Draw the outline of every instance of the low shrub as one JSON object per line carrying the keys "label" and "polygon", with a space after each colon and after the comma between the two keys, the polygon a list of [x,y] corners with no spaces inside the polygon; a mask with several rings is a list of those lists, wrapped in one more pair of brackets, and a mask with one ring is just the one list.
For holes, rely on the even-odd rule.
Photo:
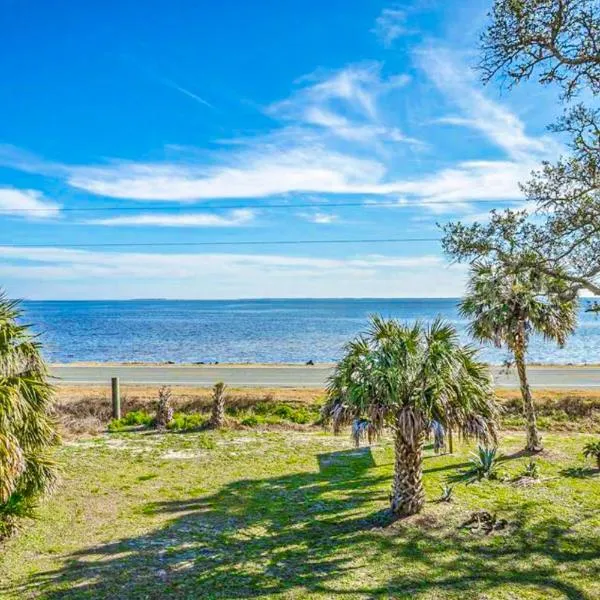
{"label": "low shrub", "polygon": [[209,420],[207,416],[199,413],[186,414],[184,413],[175,413],[172,419],[167,426],[167,429],[173,431],[191,431],[205,428],[208,424]]}
{"label": "low shrub", "polygon": [[234,407],[227,411],[231,415],[240,418],[240,423],[246,426],[250,426],[288,422],[298,424],[308,424],[315,423],[319,417],[318,409],[312,406],[302,406],[296,407],[288,404],[268,402],[260,402],[253,406],[242,409]]}
{"label": "low shrub", "polygon": [[149,413],[143,410],[139,410],[135,411],[130,411],[120,419],[113,419],[108,425],[108,432],[118,432],[130,427],[150,427],[154,425],[155,421],[155,417]]}
{"label": "low shrub", "polygon": [[252,414],[248,416],[241,419],[240,424],[244,426],[252,427],[256,426],[281,424],[284,420],[282,418],[276,415]]}

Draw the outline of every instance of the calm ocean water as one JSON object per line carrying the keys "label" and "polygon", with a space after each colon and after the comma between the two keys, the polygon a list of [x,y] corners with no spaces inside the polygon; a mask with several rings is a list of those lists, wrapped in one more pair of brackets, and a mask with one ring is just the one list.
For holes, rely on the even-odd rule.
{"label": "calm ocean water", "polygon": [[[46,357],[55,362],[93,361],[254,362],[292,362],[303,363],[311,359],[316,362],[333,361],[339,357],[343,343],[363,329],[370,314],[375,313],[408,321],[419,319],[427,321],[441,315],[455,324],[467,342],[466,322],[457,315],[457,299],[404,299],[390,300],[334,299],[321,300],[168,301],[164,300],[114,301],[28,301],[23,303],[26,319],[40,333]],[[529,355],[530,360],[543,363],[600,363],[600,318],[582,311],[578,328],[563,350],[537,339],[532,340]],[[504,351],[486,347],[481,356],[492,363],[501,363],[507,356]]]}

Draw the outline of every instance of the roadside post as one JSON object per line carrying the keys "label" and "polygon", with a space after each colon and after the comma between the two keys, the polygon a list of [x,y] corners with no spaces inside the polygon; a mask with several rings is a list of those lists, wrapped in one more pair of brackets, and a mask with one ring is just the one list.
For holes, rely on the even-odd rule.
{"label": "roadside post", "polygon": [[111,377],[112,397],[112,415],[114,419],[121,419],[121,405],[120,394],[119,377]]}

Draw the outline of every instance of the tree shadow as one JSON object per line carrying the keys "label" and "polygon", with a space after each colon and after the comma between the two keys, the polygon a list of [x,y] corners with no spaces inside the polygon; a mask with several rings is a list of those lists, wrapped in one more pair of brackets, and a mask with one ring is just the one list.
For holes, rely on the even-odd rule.
{"label": "tree shadow", "polygon": [[600,475],[600,469],[587,467],[569,467],[571,468],[566,468],[559,471],[560,475],[564,477],[577,478],[581,479],[595,477]]}
{"label": "tree shadow", "polygon": [[[389,470],[376,465],[369,448],[318,455],[319,472],[304,472],[269,478],[233,481],[213,494],[177,501],[148,503],[142,513],[168,519],[160,528],[140,536],[124,538],[112,543],[86,548],[67,557],[61,568],[34,575],[20,591],[23,597],[41,592],[45,599],[116,598],[258,598],[292,591],[298,597],[319,593],[326,598],[351,596],[407,598],[473,589],[482,592],[513,583],[517,592],[525,587],[557,591],[571,599],[587,598],[574,581],[591,573],[600,555],[600,540],[593,532],[574,539],[569,524],[549,519],[539,520],[539,508],[534,502],[504,515],[510,522],[510,533],[484,538],[460,531],[447,519],[427,514],[395,522],[388,508]],[[569,564],[569,577],[564,576],[564,565]]]}

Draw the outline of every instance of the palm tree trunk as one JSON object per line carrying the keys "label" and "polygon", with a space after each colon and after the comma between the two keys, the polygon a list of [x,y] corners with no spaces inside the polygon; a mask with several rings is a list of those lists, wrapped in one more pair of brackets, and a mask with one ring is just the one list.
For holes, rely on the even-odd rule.
{"label": "palm tree trunk", "polygon": [[400,432],[396,432],[395,445],[395,466],[393,483],[390,498],[392,512],[398,516],[406,516],[420,512],[424,504],[424,492],[422,484],[422,453],[423,437],[421,433],[413,445],[406,442]]}
{"label": "palm tree trunk", "polygon": [[213,428],[220,428],[224,426],[225,416],[225,387],[223,383],[219,381],[213,388],[213,392],[212,411],[210,423]]}
{"label": "palm tree trunk", "polygon": [[542,441],[537,426],[535,409],[531,392],[527,377],[526,369],[524,344],[521,342],[525,338],[520,335],[517,340],[514,350],[515,361],[517,368],[520,384],[520,390],[522,395],[524,416],[526,421],[527,435],[527,439],[526,450],[533,452],[539,452],[542,448]]}

